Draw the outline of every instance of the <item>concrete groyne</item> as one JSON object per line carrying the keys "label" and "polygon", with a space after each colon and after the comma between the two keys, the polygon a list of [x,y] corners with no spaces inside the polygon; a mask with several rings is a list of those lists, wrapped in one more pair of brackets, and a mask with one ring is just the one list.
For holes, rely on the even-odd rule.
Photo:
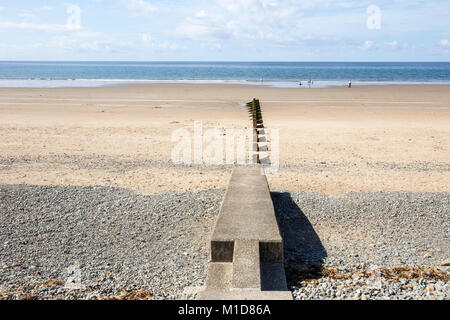
{"label": "concrete groyne", "polygon": [[[236,167],[232,174],[211,239],[211,258],[205,290],[196,295],[199,300],[218,300],[222,299],[233,300],[292,300],[292,295],[287,289],[283,259],[283,244],[277,222],[268,184],[260,157],[260,151],[267,153],[267,148],[261,109],[258,99],[246,104],[253,123],[254,133],[253,150],[256,154],[256,165]],[[264,158],[266,162],[271,160]]]}

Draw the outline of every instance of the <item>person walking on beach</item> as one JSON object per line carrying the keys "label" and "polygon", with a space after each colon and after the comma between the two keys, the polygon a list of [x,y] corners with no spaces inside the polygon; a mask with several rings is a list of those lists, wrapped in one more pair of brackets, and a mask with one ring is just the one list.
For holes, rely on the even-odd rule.
{"label": "person walking on beach", "polygon": [[311,88],[311,79],[309,79],[308,82],[308,87]]}
{"label": "person walking on beach", "polygon": [[351,88],[352,86],[352,82],[350,79],[348,83],[348,88]]}
{"label": "person walking on beach", "polygon": [[302,81],[299,81],[298,84],[301,88],[302,85]]}

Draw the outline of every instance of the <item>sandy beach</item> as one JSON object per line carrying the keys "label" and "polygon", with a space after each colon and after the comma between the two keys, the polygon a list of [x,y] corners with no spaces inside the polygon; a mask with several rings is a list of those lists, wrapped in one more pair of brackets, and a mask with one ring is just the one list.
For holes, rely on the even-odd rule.
{"label": "sandy beach", "polygon": [[[176,165],[171,162],[172,132],[183,127],[192,132],[195,121],[202,121],[204,129],[243,129],[251,126],[243,104],[254,98],[260,99],[267,129],[278,129],[280,137],[280,168],[278,173],[267,177],[284,233],[296,236],[290,228],[291,222],[309,226],[310,240],[294,240],[286,245],[286,269],[290,287],[297,299],[332,298],[371,298],[374,290],[378,290],[372,298],[449,298],[448,271],[442,262],[449,258],[450,166],[450,85],[415,85],[336,87],[317,89],[287,89],[258,86],[171,84],[153,84],[92,88],[29,89],[0,88],[0,246],[0,293],[8,297],[24,290],[40,297],[111,297],[123,290],[150,290],[155,298],[191,298],[203,284],[206,273],[208,232],[213,224],[232,170],[233,165]],[[345,283],[336,282],[333,297],[321,283],[301,284],[295,275],[298,270],[319,265],[356,273],[370,266],[390,268],[401,266],[438,269],[445,273],[434,279],[411,278],[397,288],[344,290]],[[77,259],[87,273],[88,287],[84,293],[70,293],[59,284],[52,289],[33,286],[51,279],[64,282],[64,268]],[[74,250],[52,249],[41,255],[35,253],[45,243],[56,246],[62,241]],[[90,236],[97,231],[91,211],[103,222],[105,239]],[[146,226],[143,216],[137,222],[133,212],[143,215],[146,210],[153,215]],[[160,235],[151,241],[142,239],[138,231]],[[108,243],[112,245],[103,258],[92,261]],[[65,225],[57,222],[61,213],[72,214]],[[166,245],[167,257],[158,257],[159,249]],[[119,227],[123,234],[113,233],[117,226],[128,221],[133,223]],[[146,262],[140,265],[138,255],[145,252]],[[16,199],[33,204],[27,207],[16,203]],[[177,240],[167,244],[168,233]],[[122,253],[131,248],[136,250],[133,255]],[[73,195],[64,197],[59,202],[58,193]],[[35,238],[45,228],[47,235]],[[307,254],[302,248],[306,245],[312,248]],[[293,221],[285,222],[283,217],[292,216]],[[116,209],[124,202],[128,208]],[[205,198],[199,207],[193,204]],[[119,219],[118,212],[125,215],[124,220]],[[162,225],[152,225],[156,218]],[[124,234],[134,234],[130,241]],[[107,279],[107,271],[115,275]],[[81,227],[86,220],[89,228]]]}
{"label": "sandy beach", "polygon": [[83,89],[0,89],[0,103],[1,157],[0,184],[66,185],[95,185],[121,187],[148,194],[173,190],[200,190],[226,187],[231,168],[182,168],[171,165],[172,132],[181,127],[193,131],[194,121],[202,121],[205,129],[245,128],[249,126],[246,112],[239,104],[256,97],[261,100],[267,127],[280,130],[280,172],[270,178],[270,188],[338,194],[349,192],[400,191],[449,192],[450,129],[449,86],[373,86],[369,87],[313,89],[281,89],[256,86],[212,85],[149,85]]}

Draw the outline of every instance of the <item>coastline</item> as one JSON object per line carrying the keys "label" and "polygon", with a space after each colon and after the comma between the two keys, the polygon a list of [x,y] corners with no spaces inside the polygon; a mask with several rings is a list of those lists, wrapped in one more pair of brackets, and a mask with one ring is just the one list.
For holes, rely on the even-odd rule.
{"label": "coastline", "polygon": [[[321,88],[346,87],[348,84],[348,80],[314,80],[313,85],[309,88],[306,79],[300,79],[296,81],[268,80],[261,81],[257,80],[152,80],[130,79],[36,79],[0,79],[0,88],[34,88],[38,89],[53,88],[85,88],[110,87],[132,85],[136,86],[141,85],[157,85],[166,84],[179,85],[183,84],[192,85],[236,85],[253,86],[269,88],[313,89]],[[352,86],[403,86],[436,85],[450,85],[450,81],[372,81],[352,80]],[[302,81],[302,86],[298,86],[298,81]]]}
{"label": "coastline", "polygon": [[[298,87],[298,82],[302,81],[304,87],[309,87],[308,81],[312,79],[314,87],[347,86],[349,79],[356,85],[380,85],[442,83],[450,84],[450,62],[331,62],[286,62],[266,61],[254,62],[236,61],[232,62],[218,61],[85,61],[0,61],[0,86],[29,87],[67,87],[80,86],[85,87],[127,83],[175,83],[208,84],[206,83],[260,85],[262,79],[264,85],[275,87]],[[9,86],[6,81],[13,81]]]}

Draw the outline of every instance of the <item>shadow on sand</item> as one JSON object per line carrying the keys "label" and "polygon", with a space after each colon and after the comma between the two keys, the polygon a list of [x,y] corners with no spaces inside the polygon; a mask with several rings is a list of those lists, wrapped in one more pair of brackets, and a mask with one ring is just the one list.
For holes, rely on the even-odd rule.
{"label": "shadow on sand", "polygon": [[288,286],[295,285],[302,281],[306,280],[319,279],[322,275],[322,266],[327,255],[327,253],[320,239],[308,219],[292,198],[290,193],[282,193],[272,192],[271,195],[275,210],[277,220],[283,241],[284,251],[284,261]]}

